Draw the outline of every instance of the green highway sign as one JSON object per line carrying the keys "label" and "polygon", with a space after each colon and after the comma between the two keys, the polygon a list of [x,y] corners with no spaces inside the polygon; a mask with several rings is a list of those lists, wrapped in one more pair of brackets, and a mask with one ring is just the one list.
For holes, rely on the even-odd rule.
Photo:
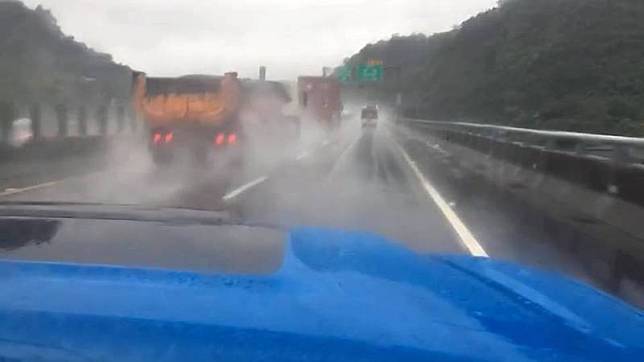
{"label": "green highway sign", "polygon": [[359,82],[369,82],[380,81],[383,79],[384,69],[382,62],[370,60],[367,64],[358,64],[355,68],[350,65],[346,65],[336,68],[336,75],[339,81],[346,83],[350,83],[354,81]]}
{"label": "green highway sign", "polygon": [[337,75],[338,79],[342,82],[350,82],[352,78],[352,67],[350,66],[342,66],[337,69]]}
{"label": "green highway sign", "polygon": [[358,65],[357,70],[357,81],[381,81],[383,78],[383,64],[362,64]]}

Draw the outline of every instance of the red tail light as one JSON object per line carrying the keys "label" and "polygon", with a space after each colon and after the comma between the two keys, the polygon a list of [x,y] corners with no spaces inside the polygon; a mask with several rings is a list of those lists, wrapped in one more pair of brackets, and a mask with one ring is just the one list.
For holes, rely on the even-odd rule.
{"label": "red tail light", "polygon": [[161,142],[162,138],[161,134],[157,133],[156,132],[153,136],[153,143],[155,144],[159,144]]}
{"label": "red tail light", "polygon": [[220,133],[216,135],[215,140],[215,144],[218,145],[222,145],[224,143],[225,139],[225,135],[222,133]]}
{"label": "red tail light", "polygon": [[233,133],[228,135],[228,144],[232,145],[237,143],[237,138],[236,134]]}
{"label": "red tail light", "polygon": [[165,135],[165,142],[168,143],[172,142],[173,138],[174,138],[173,133],[170,132]]}

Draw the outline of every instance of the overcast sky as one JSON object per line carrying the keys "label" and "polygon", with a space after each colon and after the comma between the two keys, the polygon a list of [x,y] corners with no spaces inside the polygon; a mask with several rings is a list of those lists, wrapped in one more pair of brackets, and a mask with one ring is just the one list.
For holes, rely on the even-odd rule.
{"label": "overcast sky", "polygon": [[111,53],[117,61],[153,75],[176,75],[194,73],[222,74],[227,71],[236,70],[246,77],[256,77],[259,64],[268,65],[268,77],[272,79],[290,79],[303,74],[320,74],[322,66],[334,66],[370,42],[389,38],[393,33],[406,34],[414,32],[432,33],[445,31],[474,15],[495,5],[497,0],[23,0],[30,8],[40,4],[52,10],[64,32],[100,51]]}

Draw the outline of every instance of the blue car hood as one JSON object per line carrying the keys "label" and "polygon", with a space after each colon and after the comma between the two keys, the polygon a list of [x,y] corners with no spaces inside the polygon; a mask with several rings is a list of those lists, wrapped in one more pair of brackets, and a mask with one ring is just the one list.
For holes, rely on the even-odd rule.
{"label": "blue car hood", "polygon": [[478,360],[487,361],[558,360],[644,361],[644,316],[642,312],[590,287],[563,277],[493,260],[463,256],[420,256],[380,237],[364,233],[302,228],[289,232],[281,268],[270,275],[213,275],[155,269],[141,269],[106,266],[8,261],[0,262],[0,360],[178,360],[377,361]]}

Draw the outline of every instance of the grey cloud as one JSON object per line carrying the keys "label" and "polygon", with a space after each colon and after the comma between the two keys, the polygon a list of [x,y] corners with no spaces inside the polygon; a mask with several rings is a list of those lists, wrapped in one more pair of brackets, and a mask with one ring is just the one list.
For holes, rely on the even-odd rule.
{"label": "grey cloud", "polygon": [[52,10],[64,31],[93,47],[112,54],[116,60],[153,74],[174,75],[186,73],[222,73],[229,70],[238,70],[243,76],[254,76],[260,63],[268,65],[270,78],[292,78],[300,74],[319,73],[322,66],[338,64],[342,59],[358,50],[366,43],[389,37],[393,33],[404,34],[414,32],[430,33],[448,30],[454,25],[479,12],[495,5],[496,0],[234,0],[113,0],[105,1],[83,0],[24,0],[28,5],[34,6],[41,3]]}

